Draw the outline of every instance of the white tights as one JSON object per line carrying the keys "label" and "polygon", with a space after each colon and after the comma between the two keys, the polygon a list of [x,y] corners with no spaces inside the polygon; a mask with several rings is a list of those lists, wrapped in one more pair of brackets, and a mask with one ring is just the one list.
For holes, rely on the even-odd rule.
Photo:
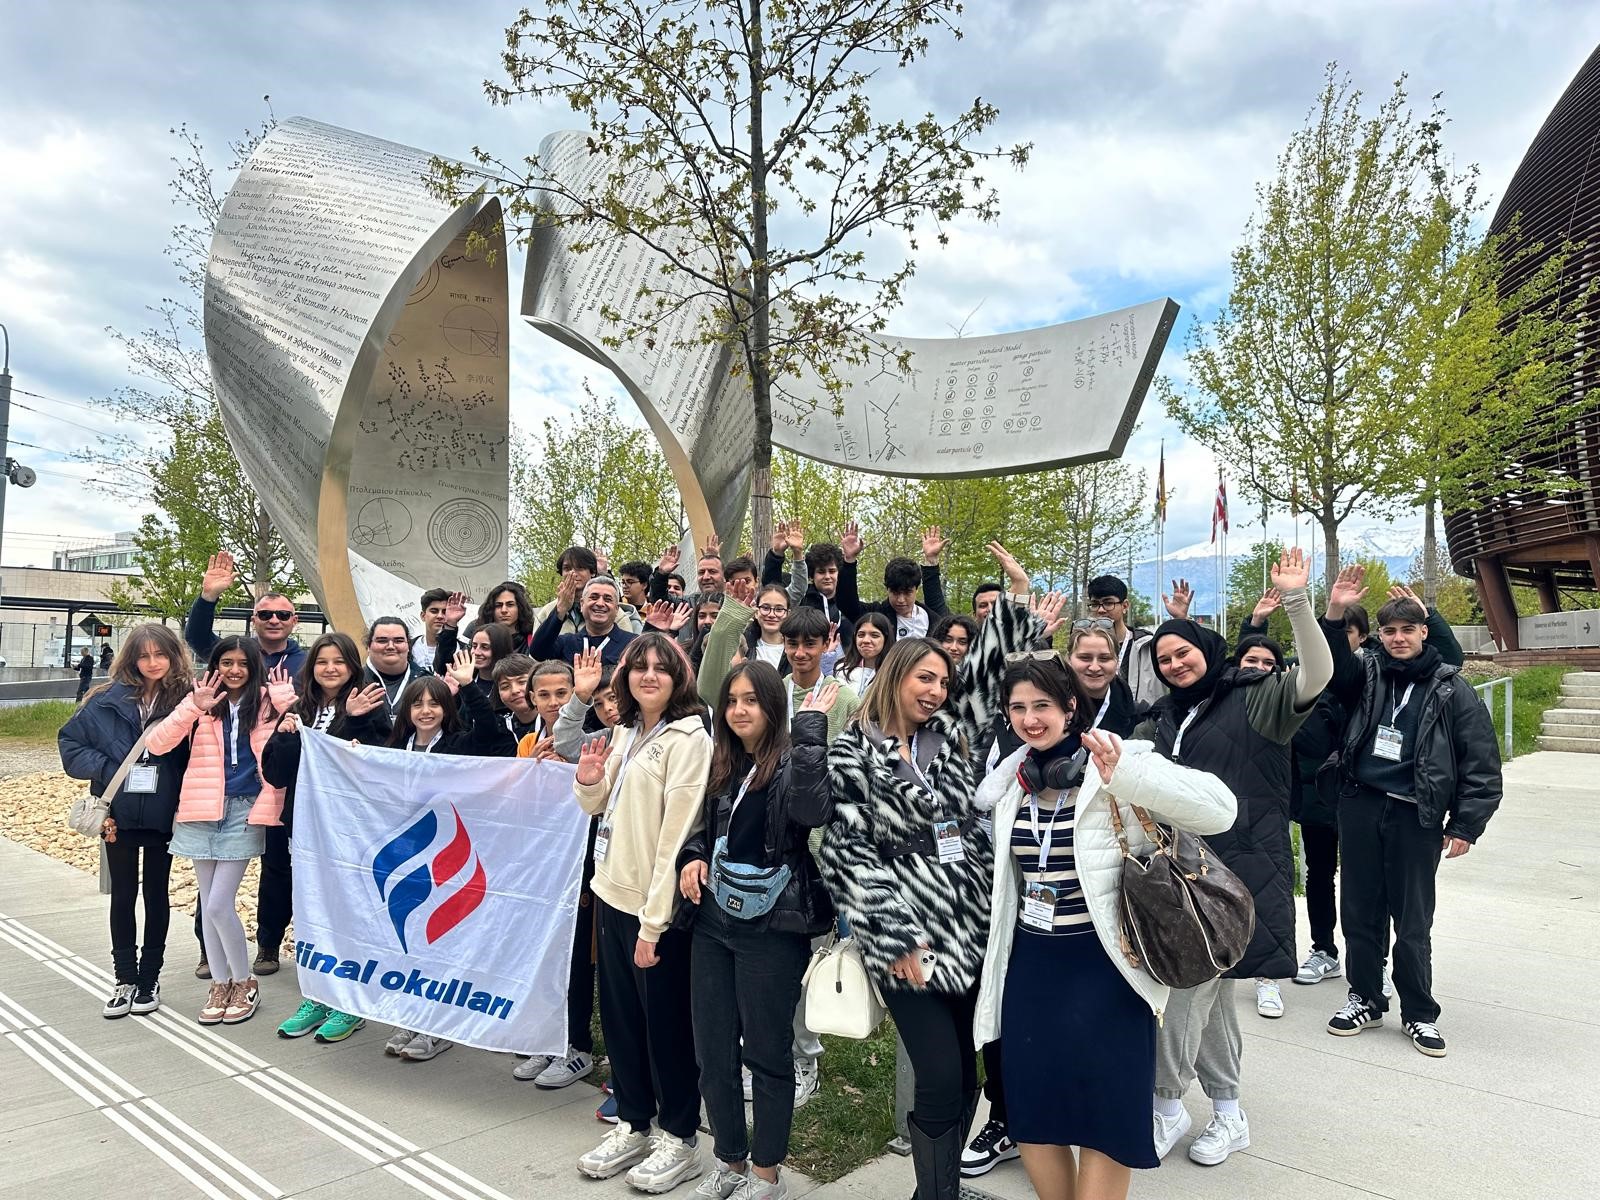
{"label": "white tights", "polygon": [[236,897],[250,860],[212,860],[196,859],[193,864],[197,880],[203,937],[207,958],[216,981],[242,981],[250,977],[250,962],[244,929],[235,907]]}

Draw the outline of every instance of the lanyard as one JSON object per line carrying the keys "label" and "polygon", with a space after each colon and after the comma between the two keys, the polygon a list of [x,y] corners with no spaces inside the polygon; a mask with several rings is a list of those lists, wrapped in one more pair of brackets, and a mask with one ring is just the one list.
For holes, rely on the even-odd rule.
{"label": "lanyard", "polygon": [[399,682],[392,691],[386,677],[374,670],[374,674],[384,689],[388,711],[392,717],[399,699],[411,677],[411,671],[409,663],[406,671],[400,675]]}
{"label": "lanyard", "polygon": [[[794,719],[796,712],[794,687],[792,677],[787,689],[788,695],[788,715],[791,725]],[[814,696],[821,687],[822,681],[820,676],[807,692],[807,697]]]}
{"label": "lanyard", "polygon": [[1172,761],[1177,762],[1181,761],[1181,750],[1184,733],[1198,715],[1201,706],[1197,705],[1190,709],[1179,725],[1172,749]]}
{"label": "lanyard", "polygon": [[740,804],[744,799],[756,773],[757,767],[753,764],[740,786],[732,803],[728,817],[727,831],[731,832],[734,817]]}
{"label": "lanyard", "polygon": [[1042,842],[1039,831],[1037,797],[1030,794],[1030,811],[1033,837],[1040,851],[1039,870],[1041,877],[1048,868],[1048,862],[1056,818],[1059,816],[1065,796],[1064,792],[1058,791],[1054,809],[1051,816],[1050,823],[1046,828]]}
{"label": "lanyard", "polygon": [[818,591],[818,596],[822,603],[822,610],[825,617],[831,623],[833,619],[829,607],[829,598]]}
{"label": "lanyard", "polygon": [[230,700],[229,705],[227,726],[229,731],[228,744],[228,767],[235,770],[238,766],[239,711],[239,704]]}
{"label": "lanyard", "polygon": [[1398,702],[1393,707],[1391,719],[1391,727],[1395,725],[1400,714],[1408,704],[1415,686],[1415,681],[1411,681],[1408,685]]}
{"label": "lanyard", "polygon": [[[442,736],[442,729],[436,731],[434,735],[422,749],[423,753],[431,752],[432,747],[439,741]],[[407,739],[406,749],[409,751],[415,749],[415,733]]]}
{"label": "lanyard", "polygon": [[1091,726],[1091,730],[1098,729],[1108,709],[1111,695],[1111,690],[1109,687],[1107,693],[1103,699],[1098,711]]}
{"label": "lanyard", "polygon": [[[600,641],[599,646],[595,648],[598,652],[602,652],[608,644],[611,639],[611,635],[609,633],[604,639]],[[584,632],[583,637],[585,652],[590,649],[590,639],[588,633]]]}
{"label": "lanyard", "polygon": [[1130,628],[1124,638],[1118,652],[1118,673],[1121,673],[1133,640],[1133,632]]}
{"label": "lanyard", "polygon": [[641,749],[652,740],[665,728],[667,724],[664,719],[657,722],[655,728],[641,738],[639,725],[635,725],[633,732],[634,736],[628,748],[624,753],[609,797],[602,824],[609,825],[611,816],[618,802],[624,779],[628,769]]}

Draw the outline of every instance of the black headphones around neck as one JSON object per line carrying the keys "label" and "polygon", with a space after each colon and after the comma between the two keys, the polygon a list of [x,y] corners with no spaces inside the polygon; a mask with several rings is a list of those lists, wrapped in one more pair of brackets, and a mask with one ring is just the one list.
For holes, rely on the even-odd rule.
{"label": "black headphones around neck", "polygon": [[1074,754],[1055,757],[1042,767],[1031,752],[1023,757],[1017,769],[1018,782],[1026,793],[1035,795],[1047,790],[1066,790],[1078,785],[1083,777],[1088,756],[1087,748],[1080,747]]}

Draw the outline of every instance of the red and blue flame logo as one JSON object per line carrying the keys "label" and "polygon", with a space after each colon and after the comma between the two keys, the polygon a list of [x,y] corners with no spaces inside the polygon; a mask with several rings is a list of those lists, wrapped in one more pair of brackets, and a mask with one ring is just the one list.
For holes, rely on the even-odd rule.
{"label": "red and blue flame logo", "polygon": [[[449,803],[446,819],[453,822],[453,832],[438,851],[428,858],[427,853],[439,839],[441,819],[433,807],[377,850],[371,868],[379,899],[383,900],[403,951],[408,952],[407,922],[437,891],[444,893],[427,917],[422,929],[425,942],[432,945],[462,922],[486,899],[486,874],[467,829],[454,805]],[[400,871],[420,858],[420,862],[406,874]]]}

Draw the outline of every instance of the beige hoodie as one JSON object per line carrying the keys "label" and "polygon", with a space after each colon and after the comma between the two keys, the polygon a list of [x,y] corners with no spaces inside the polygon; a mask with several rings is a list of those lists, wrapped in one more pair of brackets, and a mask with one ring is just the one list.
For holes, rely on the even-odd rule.
{"label": "beige hoodie", "polygon": [[[613,908],[638,915],[641,941],[656,942],[671,923],[678,888],[677,856],[700,819],[714,746],[699,715],[690,715],[668,723],[647,741],[629,764],[611,818],[610,840],[605,859],[597,863],[592,886],[595,895]],[[594,785],[574,784],[578,804],[589,814],[604,814],[617,775],[637,736],[637,727],[615,729],[602,780]]]}

